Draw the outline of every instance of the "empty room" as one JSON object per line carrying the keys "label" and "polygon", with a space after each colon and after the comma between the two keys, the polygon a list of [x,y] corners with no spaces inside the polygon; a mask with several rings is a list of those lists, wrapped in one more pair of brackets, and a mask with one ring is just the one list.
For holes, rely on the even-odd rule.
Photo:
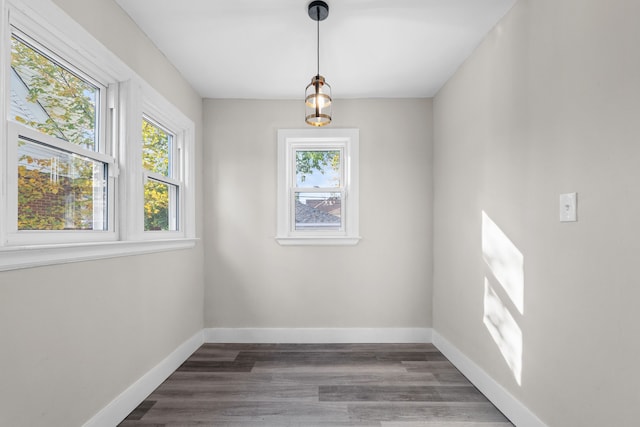
{"label": "empty room", "polygon": [[640,166],[640,0],[547,0],[0,0],[2,112],[0,148],[0,427],[205,426],[554,427],[638,426],[640,418],[640,322],[637,318],[640,284],[635,264],[640,257]]}

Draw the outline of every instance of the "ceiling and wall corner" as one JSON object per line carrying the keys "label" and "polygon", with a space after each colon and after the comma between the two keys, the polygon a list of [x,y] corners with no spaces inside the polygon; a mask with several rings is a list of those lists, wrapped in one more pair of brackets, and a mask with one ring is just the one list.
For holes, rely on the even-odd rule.
{"label": "ceiling and wall corner", "polygon": [[[308,18],[306,0],[272,0],[268,1],[232,0],[135,0],[115,0],[177,68],[203,98],[260,99],[301,99],[310,76],[316,74],[316,22]],[[321,23],[320,37],[322,74],[332,84],[334,98],[419,98],[432,97],[457,69],[494,25],[514,4],[515,0],[329,0],[330,17]]]}

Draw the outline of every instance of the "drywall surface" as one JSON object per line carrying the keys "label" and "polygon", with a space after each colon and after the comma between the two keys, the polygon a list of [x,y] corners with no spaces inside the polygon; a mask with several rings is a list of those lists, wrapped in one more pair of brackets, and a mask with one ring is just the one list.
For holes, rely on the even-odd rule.
{"label": "drywall surface", "polygon": [[52,0],[75,20],[79,22],[97,39],[160,93],[199,125],[202,115],[201,98],[180,74],[175,67],[120,7],[114,0],[93,0],[89,1],[75,0]]}
{"label": "drywall surface", "polygon": [[[194,249],[12,271],[0,273],[0,426],[80,426],[203,327],[202,302],[203,296],[202,245],[198,243]],[[202,151],[202,101],[113,1],[105,0],[87,2],[80,0],[59,0],[59,4],[100,41],[125,60],[135,58],[139,63],[128,64],[196,123],[196,151]],[[197,235],[201,236],[201,174],[197,171]]]}
{"label": "drywall surface", "polygon": [[186,250],[157,254],[69,264],[0,273],[0,312],[2,348],[0,359],[2,373],[0,425],[11,426],[76,426],[84,423],[202,327],[202,307],[201,274],[193,260],[194,252]]}
{"label": "drywall surface", "polygon": [[358,128],[360,133],[360,232],[362,239],[357,246],[280,246],[275,239],[276,225],[277,130],[281,128],[304,128],[304,104],[300,101],[205,100],[205,205],[207,216],[205,223],[205,327],[246,328],[365,328],[431,327],[432,227],[432,152],[431,101],[426,99],[408,100],[335,100],[333,128]]}
{"label": "drywall surface", "polygon": [[[621,0],[597,1],[520,0],[434,99],[434,328],[485,370],[550,426],[635,425],[640,417],[640,371],[636,368],[640,355],[640,324],[637,317],[637,302],[640,298],[637,263],[640,253],[638,241],[640,130],[640,56],[638,52],[640,3]],[[559,222],[559,194],[578,192],[578,222]]]}

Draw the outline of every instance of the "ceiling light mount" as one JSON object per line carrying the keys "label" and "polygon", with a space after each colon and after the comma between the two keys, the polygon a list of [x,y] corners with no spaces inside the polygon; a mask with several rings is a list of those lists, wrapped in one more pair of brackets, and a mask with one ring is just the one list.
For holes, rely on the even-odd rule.
{"label": "ceiling light mount", "polygon": [[322,21],[327,18],[329,13],[329,9],[328,5],[325,1],[317,0],[311,2],[308,6],[308,13],[311,19],[318,21]]}
{"label": "ceiling light mount", "polygon": [[309,3],[308,8],[308,13],[310,18],[317,22],[317,73],[312,79],[310,84],[306,87],[305,94],[305,107],[306,111],[305,118],[306,123],[313,126],[324,126],[330,123],[332,119],[331,114],[332,102],[330,85],[326,82],[324,77],[320,75],[319,66],[319,22],[324,20],[328,17],[329,11],[329,5],[324,1],[316,0]]}

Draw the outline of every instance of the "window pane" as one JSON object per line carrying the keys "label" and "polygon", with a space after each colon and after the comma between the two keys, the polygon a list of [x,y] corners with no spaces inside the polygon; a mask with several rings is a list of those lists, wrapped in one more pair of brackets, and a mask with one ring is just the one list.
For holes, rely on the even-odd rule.
{"label": "window pane", "polygon": [[18,143],[18,230],[107,230],[107,190],[106,185],[107,165],[103,163],[34,142],[21,139]]}
{"label": "window pane", "polygon": [[15,37],[12,37],[10,112],[10,118],[42,132],[90,149],[97,151],[97,101],[99,89],[76,75]]}
{"label": "window pane", "polygon": [[173,136],[162,128],[144,119],[143,120],[142,126],[143,148],[143,166],[146,170],[164,175],[164,176],[171,177],[172,148]]}
{"label": "window pane", "polygon": [[295,230],[312,229],[327,229],[333,230],[341,228],[341,193],[317,193],[295,192]]}
{"label": "window pane", "polygon": [[310,150],[296,150],[296,187],[311,188],[320,188],[341,187],[340,170],[340,166],[341,158],[339,150],[324,151]]}
{"label": "window pane", "polygon": [[158,181],[149,178],[144,185],[144,201],[145,231],[177,231],[177,207],[178,187],[174,185]]}

